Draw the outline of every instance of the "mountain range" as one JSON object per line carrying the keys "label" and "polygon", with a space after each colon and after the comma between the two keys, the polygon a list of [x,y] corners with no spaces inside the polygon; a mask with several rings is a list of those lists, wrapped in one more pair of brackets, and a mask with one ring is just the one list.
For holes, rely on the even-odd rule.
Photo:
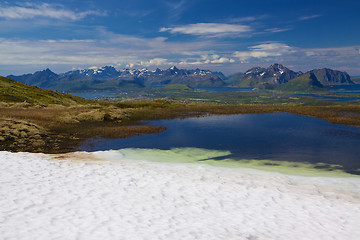
{"label": "mountain range", "polygon": [[61,74],[57,74],[48,69],[36,72],[33,74],[27,74],[19,76],[9,75],[8,77],[27,84],[43,88],[65,91],[79,91],[96,89],[99,90],[106,90],[127,87],[161,86],[171,84],[183,84],[192,87],[202,87],[209,86],[216,87],[226,85],[222,79],[226,77],[220,72],[214,72],[207,70],[199,70],[201,69],[189,70],[179,69],[174,66],[165,70],[158,69],[151,71],[145,68],[139,69],[129,69],[117,70],[111,66],[105,66],[105,67],[71,71]]}
{"label": "mountain range", "polygon": [[[248,87],[264,89],[272,89],[279,85],[285,84],[290,81],[304,75],[304,73],[300,71],[299,72],[295,72],[280,64],[271,64],[268,68],[256,67],[250,69],[244,73],[238,73],[233,75],[229,77],[226,81],[230,86]],[[321,84],[325,86],[334,85],[343,85],[354,84],[347,73],[325,68],[321,69],[315,69],[306,73],[313,73],[317,79]]]}
{"label": "mountain range", "polygon": [[145,68],[139,69],[128,69],[118,70],[111,66],[70,71],[65,73],[57,74],[48,69],[31,74],[27,74],[19,76],[10,75],[6,77],[34,86],[61,91],[113,90],[124,88],[136,88],[156,86],[165,86],[171,84],[182,84],[191,87],[209,87],[232,86],[263,89],[288,90],[292,89],[300,83],[304,81],[304,86],[316,89],[325,88],[330,85],[345,85],[354,84],[348,73],[325,68],[312,70],[306,73],[292,71],[288,68],[280,64],[274,63],[267,68],[259,67],[255,67],[250,69],[244,73],[237,73],[227,77],[223,73],[197,69],[193,70],[179,69],[174,66],[165,70],[156,69],[151,71]]}

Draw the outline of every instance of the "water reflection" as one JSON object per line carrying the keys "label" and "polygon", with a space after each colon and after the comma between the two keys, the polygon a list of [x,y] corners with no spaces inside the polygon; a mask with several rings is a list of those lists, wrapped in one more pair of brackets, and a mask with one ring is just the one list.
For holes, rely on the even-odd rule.
{"label": "water reflection", "polygon": [[230,151],[232,159],[267,159],[271,160],[315,163],[340,164],[344,166],[345,170],[354,172],[360,168],[360,132],[359,128],[331,124],[322,120],[285,113],[274,113],[270,114],[249,114],[214,116],[195,118],[155,121],[150,124],[167,126],[167,131],[154,135],[146,135],[125,139],[104,139],[81,146],[81,150],[91,151],[128,148],[147,148],[166,149],[188,147]]}

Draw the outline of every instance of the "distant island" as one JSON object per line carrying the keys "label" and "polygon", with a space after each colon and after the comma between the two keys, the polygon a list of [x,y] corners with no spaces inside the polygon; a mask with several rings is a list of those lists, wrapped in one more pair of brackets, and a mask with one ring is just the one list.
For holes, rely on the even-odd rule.
{"label": "distant island", "polygon": [[227,76],[220,72],[215,72],[208,70],[192,69],[194,70],[179,69],[174,66],[168,69],[164,70],[157,69],[152,71],[145,68],[139,69],[128,69],[118,70],[111,66],[70,71],[65,73],[57,74],[48,69],[18,76],[10,75],[7,77],[30,85],[53,90],[69,92],[100,90],[133,89],[158,86],[165,86],[175,84],[186,85],[190,87],[222,87],[226,86],[292,92],[316,92],[327,91],[329,85],[351,85],[355,83],[347,73],[326,68],[312,70],[306,73],[299,72],[295,72],[280,64],[274,63],[267,68],[255,67],[250,69],[244,73],[238,73]]}
{"label": "distant island", "polygon": [[280,64],[271,64],[268,68],[254,67],[243,73],[234,74],[227,79],[227,83],[231,86],[249,87],[263,89],[272,89],[282,91],[293,92],[297,91],[302,92],[314,92],[326,90],[326,87],[332,85],[350,85],[355,84],[347,73],[326,68],[312,70],[306,73],[300,72],[295,72]]}

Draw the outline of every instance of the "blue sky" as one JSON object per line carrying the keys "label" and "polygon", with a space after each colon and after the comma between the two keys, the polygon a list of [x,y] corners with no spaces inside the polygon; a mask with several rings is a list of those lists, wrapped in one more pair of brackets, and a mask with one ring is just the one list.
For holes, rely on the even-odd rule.
{"label": "blue sky", "polygon": [[31,73],[48,67],[58,73],[74,69],[80,69],[98,66],[112,65],[119,69],[145,67],[152,69],[159,67],[163,69],[173,65],[189,69],[198,68],[222,71],[226,74],[245,71],[253,66],[267,66],[275,62],[283,64],[294,70],[307,71],[316,68],[326,67],[346,71],[352,75],[360,75],[360,1],[354,0],[331,1],[315,0],[170,0],[122,0],[116,1],[104,0],[0,1],[0,75]]}

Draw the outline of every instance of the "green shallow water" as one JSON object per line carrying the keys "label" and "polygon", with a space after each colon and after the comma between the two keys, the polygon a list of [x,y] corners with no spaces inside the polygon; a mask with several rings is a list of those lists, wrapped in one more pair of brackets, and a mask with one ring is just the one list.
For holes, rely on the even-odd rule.
{"label": "green shallow water", "polygon": [[135,148],[134,148],[127,148],[116,151],[120,153],[118,157],[114,156],[109,160],[115,161],[123,159],[132,160],[140,160],[157,162],[176,163],[188,163],[205,164],[218,167],[241,168],[247,168],[275,172],[292,175],[305,176],[334,177],[360,177],[357,175],[349,174],[342,170],[340,165],[320,163],[313,164],[311,163],[305,163],[285,161],[263,160],[253,160],[249,159],[235,160],[227,157],[231,155],[231,151],[223,151],[198,148],[173,148],[169,150]]}
{"label": "green shallow water", "polygon": [[[292,166],[297,169],[296,172],[301,172],[303,167],[323,171],[339,172],[339,167],[348,173],[360,175],[360,130],[357,128],[332,124],[319,119],[284,113],[274,113],[270,114],[247,114],[225,115],[214,115],[198,118],[193,118],[153,121],[149,123],[158,126],[166,126],[167,130],[161,133],[144,135],[123,139],[92,139],[82,145],[78,150],[89,151],[104,151],[114,149],[138,148],[143,149],[160,149],[164,150],[158,155],[170,155],[166,157],[175,161],[205,161],[212,164],[244,165],[264,169],[271,169]],[[192,149],[210,149],[211,152],[194,150]],[[146,151],[150,158],[154,158],[152,152]],[[184,160],[177,160],[185,154]],[[213,163],[208,159],[219,160]],[[233,159],[239,161],[239,163],[233,163]],[[250,160],[260,161],[258,164]]]}

